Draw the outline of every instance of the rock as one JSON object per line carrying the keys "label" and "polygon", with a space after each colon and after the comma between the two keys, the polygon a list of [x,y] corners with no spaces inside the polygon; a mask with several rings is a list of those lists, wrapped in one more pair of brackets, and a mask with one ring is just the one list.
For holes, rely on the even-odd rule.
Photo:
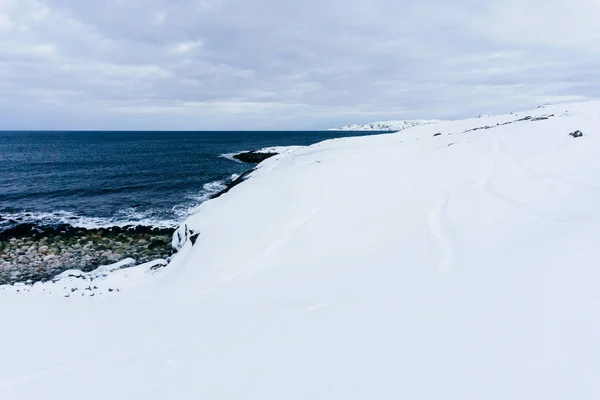
{"label": "rock", "polygon": [[433,136],[435,137],[440,136],[443,134],[439,132],[437,134],[436,132]]}
{"label": "rock", "polygon": [[103,252],[100,254],[100,257],[107,258],[113,255],[112,251],[108,250]]}
{"label": "rock", "polygon": [[246,163],[257,164],[269,158],[277,155],[279,153],[272,153],[250,152],[243,152],[245,153],[240,153],[233,156],[233,158]]}
{"label": "rock", "polygon": [[123,257],[121,254],[113,254],[107,257],[107,258],[109,261],[116,262],[120,261]]}
{"label": "rock", "polygon": [[159,248],[166,248],[168,247],[168,243],[162,239],[154,238],[150,243],[148,247],[149,250],[155,250]]}
{"label": "rock", "polygon": [[38,252],[43,253],[44,253],[49,251],[49,247],[47,246],[41,246],[38,248]]}
{"label": "rock", "polygon": [[577,130],[568,134],[574,138],[578,138],[583,136],[583,133],[579,130]]}

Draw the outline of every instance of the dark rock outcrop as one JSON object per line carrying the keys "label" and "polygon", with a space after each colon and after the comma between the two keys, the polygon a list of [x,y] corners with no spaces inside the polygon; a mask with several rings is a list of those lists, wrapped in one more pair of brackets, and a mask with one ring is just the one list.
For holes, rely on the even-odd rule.
{"label": "dark rock outcrop", "polygon": [[517,122],[524,121],[528,121],[533,119],[533,117],[529,116],[527,116],[523,118],[517,120]]}
{"label": "dark rock outcrop", "polygon": [[213,199],[217,198],[228,192],[234,187],[238,185],[247,179],[250,174],[250,173],[254,171],[254,169],[250,169],[252,170],[247,171],[231,182],[227,184],[226,188],[219,192],[211,196],[210,198]]}
{"label": "dark rock outcrop", "polygon": [[256,152],[252,151],[250,152],[246,152],[237,154],[232,157],[242,162],[253,164],[257,164],[261,162],[278,154],[279,153],[267,152]]}
{"label": "dark rock outcrop", "polygon": [[583,136],[583,135],[582,131],[578,130],[575,131],[568,134],[574,138],[579,138]]}

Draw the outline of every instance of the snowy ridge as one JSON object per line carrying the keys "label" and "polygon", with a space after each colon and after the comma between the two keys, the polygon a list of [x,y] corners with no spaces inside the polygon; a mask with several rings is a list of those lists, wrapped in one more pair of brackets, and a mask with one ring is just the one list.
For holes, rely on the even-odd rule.
{"label": "snowy ridge", "polygon": [[[215,200],[206,201],[179,229],[178,252],[166,268],[107,272],[105,279],[113,279],[110,295],[64,297],[58,281],[59,297],[0,289],[1,339],[5,344],[0,364],[0,399],[156,399],[171,398],[236,399],[418,399],[422,400],[593,399],[600,393],[598,341],[600,334],[600,273],[597,248],[600,224],[600,101],[584,103],[549,106],[527,112],[416,126],[402,133],[330,140],[265,160],[246,181]],[[579,129],[583,136],[569,136]]]}
{"label": "snowy ridge", "polygon": [[360,131],[395,132],[402,131],[417,126],[437,123],[437,120],[414,120],[410,121],[383,121],[364,124],[352,124],[344,126],[340,128],[330,128],[329,131]]}

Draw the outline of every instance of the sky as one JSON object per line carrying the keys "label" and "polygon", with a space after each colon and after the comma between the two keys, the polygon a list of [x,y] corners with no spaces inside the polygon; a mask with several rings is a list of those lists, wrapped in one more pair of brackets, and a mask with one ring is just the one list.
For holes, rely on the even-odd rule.
{"label": "sky", "polygon": [[317,129],[382,120],[445,118],[451,119],[537,107],[541,104],[583,100],[600,96],[600,2],[593,0],[113,0],[0,0],[0,129],[158,129],[228,130],[233,129]]}

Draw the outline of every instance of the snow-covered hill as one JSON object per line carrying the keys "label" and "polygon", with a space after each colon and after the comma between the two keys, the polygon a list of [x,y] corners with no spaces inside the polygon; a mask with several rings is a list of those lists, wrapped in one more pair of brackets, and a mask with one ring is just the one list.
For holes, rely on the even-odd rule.
{"label": "snow-covered hill", "polygon": [[600,231],[600,102],[544,107],[530,112],[417,126],[396,134],[330,140],[265,160],[246,182],[206,204],[179,229],[173,242],[181,249],[167,268],[138,267],[97,275],[86,290],[71,292],[71,281],[0,290],[0,342],[4,344],[0,358],[0,399],[8,399],[352,399],[596,399],[600,394],[600,317],[600,264],[597,247]]}
{"label": "snow-covered hill", "polygon": [[383,121],[364,124],[353,124],[344,126],[340,128],[330,128],[329,131],[365,131],[388,132],[397,132],[417,126],[436,123],[438,120],[414,120],[410,121]]}

